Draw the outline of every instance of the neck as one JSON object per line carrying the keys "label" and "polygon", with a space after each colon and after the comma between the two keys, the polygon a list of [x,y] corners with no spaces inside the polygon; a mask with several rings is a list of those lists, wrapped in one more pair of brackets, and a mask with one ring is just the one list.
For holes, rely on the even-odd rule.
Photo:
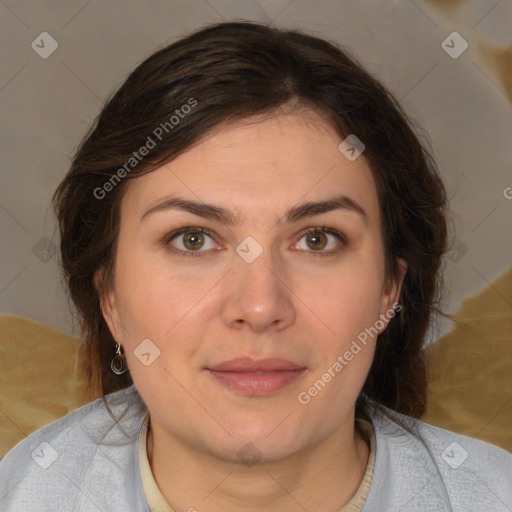
{"label": "neck", "polygon": [[278,512],[293,512],[338,510],[348,503],[357,490],[362,480],[367,466],[370,448],[366,441],[354,428],[353,418],[348,428],[339,428],[319,445],[292,455],[285,460],[258,463],[253,466],[246,466],[223,460],[197,449],[170,435],[158,426],[150,425],[147,440],[148,459],[156,482],[167,502],[176,510],[206,510],[213,512],[234,512],[242,509],[247,512]]}

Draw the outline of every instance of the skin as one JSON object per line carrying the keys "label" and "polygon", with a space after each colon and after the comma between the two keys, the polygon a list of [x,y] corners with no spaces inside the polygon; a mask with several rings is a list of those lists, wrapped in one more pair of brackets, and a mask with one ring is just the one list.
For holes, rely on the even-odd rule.
{"label": "skin", "polygon": [[[129,183],[121,205],[121,220],[113,286],[103,306],[103,313],[115,339],[123,346],[134,383],[150,412],[151,425],[146,447],[153,474],[164,497],[177,512],[195,508],[200,512],[338,510],[349,501],[362,481],[370,448],[354,428],[354,405],[371,365],[377,338],[369,338],[368,343],[306,406],[298,402],[298,394],[309,389],[365,329],[371,326],[397,302],[403,275],[398,283],[385,276],[380,214],[376,187],[364,155],[351,162],[339,151],[340,137],[317,113],[305,110],[264,119],[252,119],[225,126],[168,164]],[[204,368],[238,356],[284,358],[308,367],[298,380],[283,389],[266,396],[245,396],[223,386]],[[226,207],[242,217],[241,225],[230,226],[174,208],[140,217],[160,200],[173,195]],[[289,208],[303,202],[325,200],[343,193],[364,208],[366,218],[351,209],[339,209],[286,224],[283,216]],[[182,227],[210,229],[211,235],[200,239],[199,249],[191,249],[190,235],[175,237],[165,247],[165,236]],[[235,252],[238,245],[250,235],[264,250],[256,260],[249,264]],[[161,353],[148,367],[133,354],[142,340],[149,338]],[[320,248],[311,242],[315,235],[300,235],[301,229],[324,226],[338,230],[347,237],[344,243],[330,233],[320,234]],[[256,447],[262,458],[254,465],[242,464],[236,454],[247,442]],[[167,248],[200,253],[198,257],[174,254]]]}

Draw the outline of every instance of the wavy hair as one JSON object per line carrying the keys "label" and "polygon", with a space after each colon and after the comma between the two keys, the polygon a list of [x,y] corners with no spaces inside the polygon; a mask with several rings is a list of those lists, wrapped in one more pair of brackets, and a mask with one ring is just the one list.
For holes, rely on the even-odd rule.
{"label": "wavy hair", "polygon": [[[440,268],[447,238],[445,190],[429,148],[391,93],[352,56],[335,44],[299,31],[278,29],[251,22],[229,22],[207,26],[161,49],[142,62],[108,100],[78,148],[68,172],[54,193],[53,202],[59,223],[62,272],[81,327],[87,377],[96,395],[103,396],[133,384],[130,374],[115,376],[110,369],[115,342],[102,315],[101,296],[111,286],[120,221],[120,205],[127,180],[151,171],[175,158],[222,124],[258,115],[271,114],[288,105],[313,109],[323,115],[342,138],[354,133],[365,145],[364,156],[369,163],[377,189],[382,221],[383,244],[388,277],[398,277],[397,258],[405,260],[408,266],[400,297],[401,310],[378,337],[373,363],[356,404],[356,415],[370,399],[395,411],[419,418],[426,410],[427,376],[424,342],[432,315],[437,310],[442,282]],[[126,162],[155,134],[156,127],[161,127],[161,139],[143,160],[127,172]],[[191,112],[174,123],[182,105],[191,105],[195,102]],[[103,276],[99,290],[94,286],[93,276],[99,268]]]}

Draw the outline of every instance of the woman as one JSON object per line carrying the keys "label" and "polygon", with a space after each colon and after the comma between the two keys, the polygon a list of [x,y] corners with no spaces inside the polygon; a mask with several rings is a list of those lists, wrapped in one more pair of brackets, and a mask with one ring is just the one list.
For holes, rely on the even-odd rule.
{"label": "woman", "polygon": [[426,368],[422,343],[440,292],[440,266],[446,246],[445,192],[434,163],[392,96],[353,59],[328,42],[300,33],[249,23],[223,23],[205,28],[157,52],[140,65],[106,104],[53,197],[60,227],[62,265],[72,298],[81,319],[90,382],[100,399],[35,432],[15,447],[1,462],[0,510],[233,511],[342,511],[512,510],[512,456],[498,447],[427,425],[417,419],[426,409]]}

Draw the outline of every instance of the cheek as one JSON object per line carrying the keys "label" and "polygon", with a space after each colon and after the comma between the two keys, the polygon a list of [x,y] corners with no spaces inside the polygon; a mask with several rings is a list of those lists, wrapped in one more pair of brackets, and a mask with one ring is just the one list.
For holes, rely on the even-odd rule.
{"label": "cheek", "polygon": [[343,408],[335,407],[329,408],[328,404],[353,403],[364,383],[372,362],[380,324],[381,292],[383,276],[381,265],[373,260],[368,262],[364,257],[360,257],[322,281],[322,289],[309,296],[315,305],[315,312],[328,329],[322,328],[323,335],[317,336],[317,360],[311,376],[307,383],[301,403],[311,402],[313,410],[317,407],[328,407],[333,415],[343,414]]}
{"label": "cheek", "polygon": [[319,415],[326,419],[326,424],[333,425],[340,421],[348,411],[350,404],[354,404],[372,364],[378,332],[375,327],[379,319],[380,305],[380,289],[379,274],[370,270],[363,277],[356,272],[340,273],[335,279],[331,279],[330,287],[313,298],[317,305],[318,314],[330,330],[322,329],[326,335],[316,337],[316,360],[309,378],[297,397],[298,401],[308,414],[314,416]]}
{"label": "cheek", "polygon": [[[134,330],[139,331],[146,329],[156,332],[161,336],[170,326],[181,308],[180,304],[186,303],[189,288],[183,285],[175,274],[171,265],[162,258],[156,258],[144,252],[133,249],[127,249],[123,252],[120,250],[118,259],[116,263],[116,289],[118,293],[120,314],[131,324]],[[147,333],[139,332],[139,334],[147,335]]]}
{"label": "cheek", "polygon": [[322,288],[312,297],[310,292],[309,297],[315,302],[315,309],[318,314],[340,339],[346,341],[347,336],[353,337],[366,328],[374,324],[379,318],[382,296],[383,273],[379,265],[374,261],[366,262],[360,257],[360,261],[356,261],[323,278]]}
{"label": "cheek", "polygon": [[[205,309],[202,300],[212,286],[211,280],[199,280],[177,269],[163,259],[151,259],[148,255],[132,251],[129,258],[119,258],[116,275],[119,318],[122,324],[123,342],[127,349],[126,354],[130,369],[135,373],[134,379],[140,374],[151,381],[167,377],[159,374],[165,368],[181,374],[184,362],[193,357],[203,331],[211,320],[211,312]],[[142,366],[135,356],[142,341],[147,339],[156,345],[159,353],[158,359],[149,367]]]}

